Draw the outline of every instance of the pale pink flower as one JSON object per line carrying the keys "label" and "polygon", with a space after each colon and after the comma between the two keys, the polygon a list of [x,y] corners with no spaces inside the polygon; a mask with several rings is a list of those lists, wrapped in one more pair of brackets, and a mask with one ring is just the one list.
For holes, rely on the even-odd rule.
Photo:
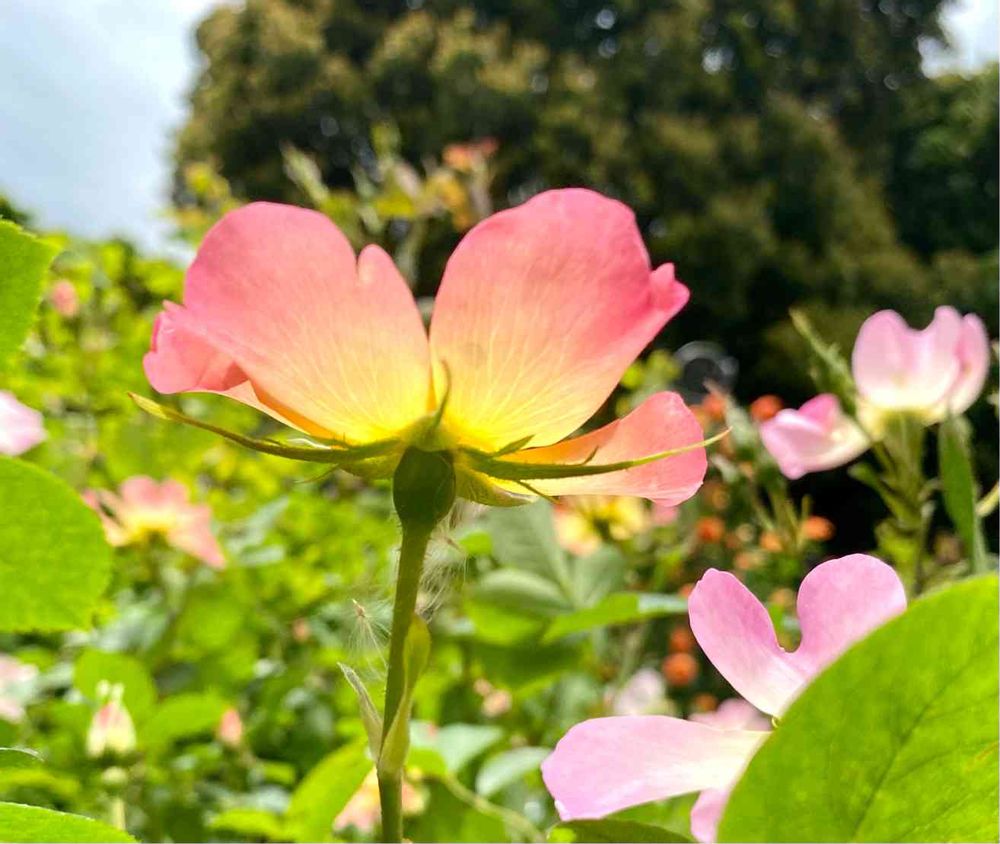
{"label": "pale pink flower", "polygon": [[[356,255],[345,235],[322,213],[260,201],[226,214],[208,233],[186,275],[183,306],[168,302],[157,319],[144,367],[152,386],[162,393],[217,392],[249,405],[333,448],[374,449],[379,456],[355,470],[366,477],[390,477],[407,447],[446,451],[453,457],[459,496],[486,503],[521,503],[536,495],[633,495],[674,505],[694,495],[708,466],[702,429],[677,393],[655,393],[626,416],[588,433],[572,436],[602,407],[632,362],[690,297],[669,263],[653,268],[632,212],[623,204],[586,189],[544,191],[520,206],[490,216],[468,231],[449,259],[439,286],[428,333],[408,285],[386,252],[372,244]],[[600,466],[623,467],[605,473]]]}
{"label": "pale pink flower", "polygon": [[134,476],[123,482],[117,493],[101,490],[89,490],[84,493],[83,498],[101,517],[107,539],[112,545],[123,546],[144,541],[151,535],[162,535],[169,544],[198,558],[211,568],[222,568],[225,564],[222,550],[211,530],[211,509],[206,505],[197,505],[190,502],[188,490],[183,484],[173,480],[158,482],[146,476]]}
{"label": "pale pink flower", "polygon": [[975,315],[961,316],[953,307],[938,307],[931,323],[922,330],[911,329],[899,315],[892,311],[881,311],[868,318],[860,329],[852,354],[852,368],[860,399],[876,411],[885,413],[906,412],[917,415],[927,423],[937,422],[952,414],[962,414],[981,395],[988,372],[990,356],[988,335],[982,321]]}
{"label": "pale pink flower", "polygon": [[217,736],[222,743],[230,747],[234,748],[239,746],[242,740],[244,732],[244,725],[241,717],[238,711],[235,707],[230,707],[226,709],[221,717],[217,730]]}
{"label": "pale pink flower", "polygon": [[[729,791],[768,734],[749,707],[732,704],[709,718],[685,720],[663,716],[627,716],[592,719],[572,727],[541,766],[544,780],[563,819],[597,818],[633,805],[691,792],[704,792],[692,815],[692,832],[701,840],[712,840]],[[779,645],[768,611],[733,575],[712,569],[703,576],[689,597],[690,624],[701,648],[723,676],[745,699],[765,713],[780,716],[812,678],[855,642],[906,608],[905,591],[893,569],[867,555],[853,555],[820,564],[802,581],[796,606],[802,634],[799,649],[789,653]]]}
{"label": "pale pink flower", "polygon": [[20,403],[10,392],[0,390],[0,454],[16,456],[32,448],[46,439],[42,414]]}
{"label": "pale pink flower", "polygon": [[123,701],[123,688],[120,684],[108,685],[102,682],[98,690],[100,697],[105,700],[93,716],[86,737],[86,750],[89,757],[98,758],[107,754],[122,756],[132,752],[136,746],[136,733],[133,721]]}
{"label": "pale pink flower", "polygon": [[613,698],[611,710],[617,716],[633,716],[649,714],[662,709],[665,703],[666,683],[661,673],[650,668],[643,668],[636,672],[622,687]]}
{"label": "pale pink flower", "polygon": [[37,676],[38,670],[35,666],[21,662],[13,657],[0,653],[0,718],[12,722],[20,722],[24,716],[24,704],[27,692],[27,684]]}
{"label": "pale pink flower", "polygon": [[821,394],[809,400],[797,410],[784,409],[760,425],[760,433],[764,445],[776,461],[783,474],[790,479],[797,479],[808,473],[837,467],[852,461],[870,447],[870,441],[858,424],[844,413],[837,398],[831,394]]}
{"label": "pale pink flower", "polygon": [[60,279],[54,284],[49,293],[49,299],[54,309],[62,316],[69,319],[75,317],[79,311],[79,298],[75,287],[72,282],[67,279]]}
{"label": "pale pink flower", "polygon": [[[372,770],[355,793],[334,820],[333,825],[334,832],[353,827],[362,834],[371,835],[376,829],[381,817],[378,785],[376,771]],[[404,778],[402,786],[402,810],[404,815],[418,814],[423,810],[424,800],[418,789]]]}

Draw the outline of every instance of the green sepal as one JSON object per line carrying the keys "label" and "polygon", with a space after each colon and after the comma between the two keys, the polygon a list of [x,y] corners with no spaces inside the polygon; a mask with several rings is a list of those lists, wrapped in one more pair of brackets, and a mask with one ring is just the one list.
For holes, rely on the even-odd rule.
{"label": "green sepal", "polygon": [[633,460],[602,464],[587,463],[567,464],[528,463],[496,458],[492,455],[472,450],[464,450],[464,455],[471,468],[488,476],[503,480],[520,481],[558,479],[591,476],[624,470],[644,465],[711,445],[720,440],[729,433],[729,429],[699,442]]}
{"label": "green sepal", "polygon": [[361,720],[368,738],[368,744],[373,760],[378,758],[382,741],[382,720],[361,678],[352,668],[343,663],[337,664],[358,698]]}
{"label": "green sepal", "polygon": [[407,634],[404,655],[404,691],[394,718],[384,736],[378,760],[378,770],[381,775],[392,775],[403,770],[409,747],[409,717],[414,689],[429,660],[431,643],[428,627],[418,614],[414,614]]}
{"label": "green sepal", "polygon": [[181,423],[208,431],[250,449],[269,454],[295,460],[339,465],[353,463],[388,454],[399,447],[397,440],[382,440],[359,446],[335,443],[320,447],[289,446],[273,440],[249,437],[194,418],[147,398],[130,392],[129,395],[139,408],[154,417],[168,421]]}

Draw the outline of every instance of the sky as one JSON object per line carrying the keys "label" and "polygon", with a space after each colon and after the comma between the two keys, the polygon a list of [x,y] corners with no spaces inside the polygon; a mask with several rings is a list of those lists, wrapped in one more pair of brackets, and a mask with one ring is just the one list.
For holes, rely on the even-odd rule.
{"label": "sky", "polygon": [[[198,69],[192,27],[220,0],[0,0],[0,75],[4,88],[0,101],[0,192],[34,214],[37,227],[65,229],[77,235],[96,239],[123,234],[153,252],[167,251],[169,226],[162,214],[169,194],[171,138],[185,115],[185,97]],[[997,0],[953,0],[944,17],[956,49],[951,55],[927,55],[927,67],[934,71],[953,68],[973,69],[997,56],[998,21]]]}

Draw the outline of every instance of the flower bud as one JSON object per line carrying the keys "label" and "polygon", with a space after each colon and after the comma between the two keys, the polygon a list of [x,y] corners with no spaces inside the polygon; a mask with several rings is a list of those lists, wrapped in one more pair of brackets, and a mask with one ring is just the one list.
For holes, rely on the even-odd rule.
{"label": "flower bud", "polygon": [[125,756],[136,748],[136,733],[132,719],[122,701],[123,688],[119,683],[110,687],[102,697],[107,697],[92,719],[86,738],[86,750],[89,757],[98,758],[106,755]]}

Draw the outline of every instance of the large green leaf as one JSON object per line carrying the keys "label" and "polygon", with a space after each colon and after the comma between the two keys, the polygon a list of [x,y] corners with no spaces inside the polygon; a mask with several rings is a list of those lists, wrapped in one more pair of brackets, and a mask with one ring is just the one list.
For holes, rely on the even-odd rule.
{"label": "large green leaf", "polygon": [[854,647],[815,680],[789,710],[735,788],[720,827],[721,841],[996,841],[998,832],[998,636],[997,578],[985,577],[969,580],[916,602],[909,610]]}
{"label": "large green leaf", "polygon": [[331,841],[333,821],[373,768],[373,762],[368,756],[366,742],[356,742],[330,753],[311,769],[292,795],[287,814],[287,830],[296,842]]}
{"label": "large green leaf", "polygon": [[938,433],[939,473],[945,508],[963,542],[973,571],[981,572],[986,569],[986,544],[976,507],[978,491],[973,469],[969,440],[969,425],[963,417],[947,419],[941,423]]}
{"label": "large green leaf", "polygon": [[687,601],[677,596],[652,593],[618,592],[607,596],[594,605],[556,618],[548,628],[543,638],[543,642],[550,642],[573,633],[577,633],[599,627],[635,623],[652,618],[686,613]]}
{"label": "large green leaf", "polygon": [[0,596],[0,631],[49,631],[88,626],[93,609],[105,587],[109,576],[111,559],[98,518],[64,482],[33,466],[16,460],[0,457]]}
{"label": "large green leaf", "polygon": [[573,821],[557,824],[551,831],[549,841],[567,844],[574,842],[591,842],[595,844],[606,842],[642,842],[643,844],[655,842],[688,842],[690,839],[659,826],[634,821],[611,819]]}
{"label": "large green leaf", "polygon": [[131,842],[135,840],[123,831],[86,817],[60,812],[38,807],[12,803],[0,803],[0,840],[7,842]]}
{"label": "large green leaf", "polygon": [[40,297],[42,278],[55,253],[54,247],[24,232],[11,222],[0,220],[0,368],[4,365],[12,353],[21,345],[30,326]]}

